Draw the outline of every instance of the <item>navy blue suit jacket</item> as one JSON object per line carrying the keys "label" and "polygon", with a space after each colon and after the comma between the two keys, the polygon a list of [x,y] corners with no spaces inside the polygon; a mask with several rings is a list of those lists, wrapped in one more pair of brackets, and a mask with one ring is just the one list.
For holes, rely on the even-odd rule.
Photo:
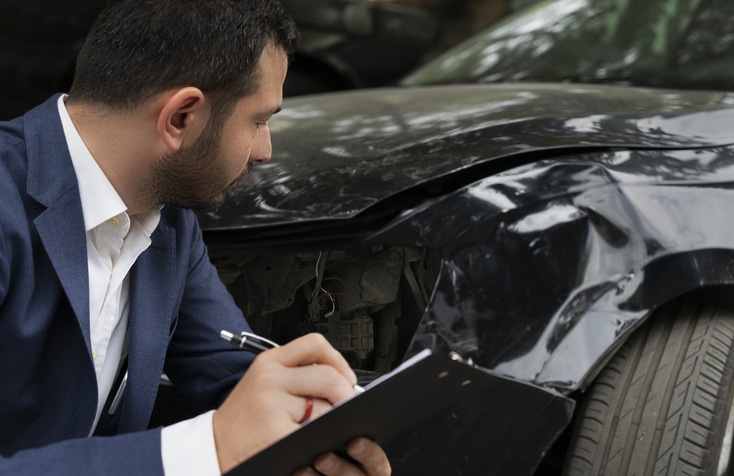
{"label": "navy blue suit jacket", "polygon": [[22,117],[0,124],[0,474],[128,475],[162,473],[159,429],[147,430],[161,374],[165,372],[196,408],[202,411],[215,407],[225,398],[253,358],[219,338],[220,329],[246,330],[245,320],[211,265],[193,212],[166,206],[149,248],[140,257],[131,271],[129,334],[129,378],[116,436],[88,438],[97,405],[96,380],[90,351],[89,292],[84,224],[77,182],[57,110],[57,95]]}

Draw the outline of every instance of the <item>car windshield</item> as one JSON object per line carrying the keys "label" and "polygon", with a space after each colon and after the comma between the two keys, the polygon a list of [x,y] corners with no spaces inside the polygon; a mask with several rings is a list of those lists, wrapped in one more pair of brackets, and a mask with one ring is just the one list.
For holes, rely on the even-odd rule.
{"label": "car windshield", "polygon": [[547,0],[535,4],[493,25],[422,66],[401,81],[400,85],[411,86],[436,84],[517,81],[562,81],[625,84],[677,88],[734,90],[734,0]]}

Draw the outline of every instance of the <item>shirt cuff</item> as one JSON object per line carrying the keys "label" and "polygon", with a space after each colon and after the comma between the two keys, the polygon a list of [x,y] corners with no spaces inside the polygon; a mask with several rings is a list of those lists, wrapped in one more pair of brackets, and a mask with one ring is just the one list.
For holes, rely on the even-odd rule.
{"label": "shirt cuff", "polygon": [[162,428],[161,439],[161,449],[164,472],[165,476],[185,476],[193,474],[207,476],[221,476],[214,439],[213,424],[213,410],[193,418]]}

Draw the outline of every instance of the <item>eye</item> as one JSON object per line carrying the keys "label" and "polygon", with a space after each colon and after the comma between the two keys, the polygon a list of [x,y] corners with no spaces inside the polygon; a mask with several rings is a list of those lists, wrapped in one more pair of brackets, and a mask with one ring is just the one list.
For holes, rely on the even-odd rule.
{"label": "eye", "polygon": [[258,130],[267,128],[268,127],[268,123],[267,121],[265,122],[256,122],[256,125]]}

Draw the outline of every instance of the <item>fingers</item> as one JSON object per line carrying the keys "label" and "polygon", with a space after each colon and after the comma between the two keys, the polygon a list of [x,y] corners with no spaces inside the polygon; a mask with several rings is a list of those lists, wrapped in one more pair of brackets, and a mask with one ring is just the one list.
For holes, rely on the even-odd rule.
{"label": "fingers", "polygon": [[316,333],[311,333],[291,341],[288,345],[269,350],[267,354],[276,359],[283,365],[289,367],[295,367],[304,366],[312,364],[322,364],[331,366],[337,370],[353,385],[357,383],[357,378],[354,372],[340,353],[330,345],[323,335]]}
{"label": "fingers", "polygon": [[[299,418],[293,418],[295,423],[302,424],[328,411],[333,406],[327,401],[309,396],[300,399],[303,403],[303,411]],[[297,405],[293,405],[293,407],[297,407]]]}
{"label": "fingers", "polygon": [[331,366],[320,364],[315,364],[307,366],[290,368],[285,368],[282,375],[284,379],[282,383],[283,387],[289,392],[295,395],[316,397],[327,401],[334,404],[355,395],[355,391],[352,384],[339,372]]}
{"label": "fingers", "polygon": [[306,397],[314,397],[310,418],[314,418],[328,410],[332,404],[355,394],[352,386],[356,381],[356,376],[338,351],[331,347],[323,336],[316,334],[305,336],[281,347],[268,350],[259,354],[246,373],[227,398],[214,414],[213,421],[214,438],[221,472],[226,472],[240,462],[296,429],[307,414]]}
{"label": "fingers", "polygon": [[354,395],[353,385],[358,381],[353,371],[341,354],[330,345],[321,334],[310,334],[293,341],[285,346],[269,350],[258,355],[254,363],[268,370],[259,376],[265,379],[278,381],[273,383],[281,387],[291,394],[299,396],[311,396],[329,401],[333,404]]}
{"label": "fingers", "polygon": [[[316,398],[317,399],[313,399],[313,404],[311,413],[310,417],[304,420],[302,414],[302,419],[298,422],[304,423],[319,416],[324,413],[331,409],[332,404],[325,400],[320,399]],[[305,416],[305,409],[304,414]]]}
{"label": "fingers", "polygon": [[376,443],[366,438],[358,438],[349,443],[347,449],[349,456],[362,465],[366,476],[386,476],[391,474],[391,467],[387,456],[382,448]]}
{"label": "fingers", "polygon": [[386,455],[380,446],[367,438],[359,438],[351,441],[347,448],[348,454],[359,464],[356,465],[331,453],[323,455],[314,461],[313,467],[301,468],[294,476],[386,476],[391,475],[391,468]]}
{"label": "fingers", "polygon": [[347,476],[365,476],[366,473],[352,464],[332,453],[321,456],[315,460],[313,466],[299,469],[293,476],[328,476],[332,475]]}
{"label": "fingers", "polygon": [[[290,421],[296,424],[302,424],[317,417],[331,409],[332,404],[325,400],[318,398],[287,395],[282,399],[282,408],[287,411]],[[297,429],[293,425],[291,431]]]}

